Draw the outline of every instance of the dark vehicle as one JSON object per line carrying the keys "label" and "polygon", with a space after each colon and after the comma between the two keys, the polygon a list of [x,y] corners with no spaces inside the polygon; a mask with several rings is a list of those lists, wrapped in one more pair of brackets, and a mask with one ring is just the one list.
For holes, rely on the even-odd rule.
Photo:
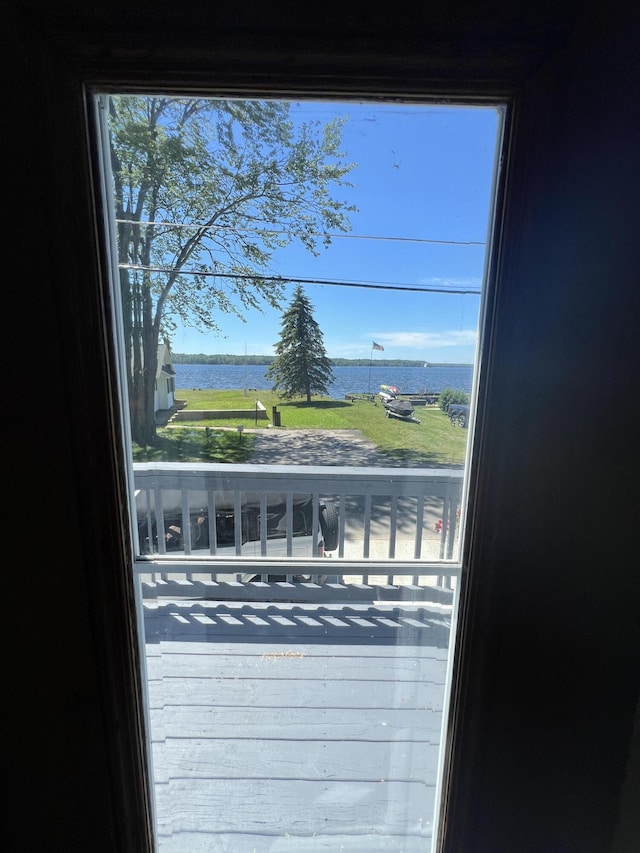
{"label": "dark vehicle", "polygon": [[[294,495],[292,513],[293,556],[306,557],[321,556],[337,548],[339,535],[339,519],[337,511],[332,502],[320,501],[319,512],[320,537],[314,546],[312,539],[313,502],[310,495]],[[214,523],[210,523],[208,509],[198,508],[189,510],[190,546],[192,551],[209,550],[214,535],[216,555],[236,555],[236,514],[232,503],[216,507]],[[266,524],[267,557],[286,556],[287,519],[285,495],[269,494],[267,499]],[[240,534],[241,556],[261,556],[261,517],[259,500],[249,501],[242,504],[240,516],[241,526]],[[175,507],[163,511],[163,532],[166,552],[184,551],[183,515],[179,508]],[[145,554],[158,552],[158,523],[152,510],[151,519],[139,511],[138,533],[141,552]]]}
{"label": "dark vehicle", "polygon": [[467,428],[469,419],[469,406],[461,404],[450,404],[447,413],[453,426],[459,426],[463,428]]}

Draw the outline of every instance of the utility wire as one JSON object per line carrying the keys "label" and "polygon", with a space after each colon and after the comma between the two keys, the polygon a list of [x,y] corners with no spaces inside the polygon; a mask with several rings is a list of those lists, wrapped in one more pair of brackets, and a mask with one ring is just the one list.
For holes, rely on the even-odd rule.
{"label": "utility wire", "polygon": [[[343,239],[414,243],[423,244],[466,246],[484,246],[486,242],[472,241],[460,241],[422,238],[369,235],[360,235],[318,232],[309,232],[310,236],[334,239]],[[204,230],[225,228],[230,229],[234,227],[222,224],[213,226],[206,226],[188,223],[184,224],[178,223],[128,220],[124,219],[116,219],[117,223],[134,225],[173,228],[177,229]],[[275,235],[280,234],[291,234],[285,229],[261,228],[248,228],[235,228],[234,230],[247,233]]]}
{"label": "utility wire", "polygon": [[[297,277],[268,276],[258,274],[254,275],[234,273],[225,273],[191,270],[180,270],[180,275],[192,275],[254,281],[258,279],[265,282],[271,281],[280,284],[297,284],[361,288],[375,290],[459,294],[481,294],[481,288],[472,286],[460,287],[429,285],[420,286],[407,284],[346,281]],[[119,269],[160,273],[173,273],[174,269],[168,268],[124,264],[118,264]]]}

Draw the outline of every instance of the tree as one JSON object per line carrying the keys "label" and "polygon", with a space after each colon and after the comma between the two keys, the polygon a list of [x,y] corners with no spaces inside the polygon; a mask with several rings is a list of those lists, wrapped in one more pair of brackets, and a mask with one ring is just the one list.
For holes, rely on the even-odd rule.
{"label": "tree", "polygon": [[469,404],[470,400],[470,395],[463,391],[451,388],[445,388],[440,393],[438,399],[439,407],[445,412],[447,412],[450,405],[455,404]]}
{"label": "tree", "polygon": [[311,394],[327,394],[329,385],[333,379],[331,364],[326,354],[321,330],[313,315],[313,309],[301,286],[297,285],[290,305],[282,317],[280,339],[276,346],[276,358],[266,372],[266,376],[274,381],[273,390],[281,390],[285,400],[298,396],[305,396],[307,402],[311,402]]}
{"label": "tree", "polygon": [[269,268],[274,252],[296,241],[317,256],[319,244],[330,246],[330,231],[350,231],[349,214],[357,209],[333,197],[332,192],[349,184],[344,178],[354,167],[340,150],[344,118],[326,123],[293,121],[288,103],[272,101],[234,101],[161,97],[111,96],[109,103],[110,146],[132,437],[141,446],[153,444],[155,437],[154,403],[158,342],[170,339],[178,321],[201,330],[218,331],[217,312],[230,312],[245,320],[246,309],[279,308],[284,288]]}

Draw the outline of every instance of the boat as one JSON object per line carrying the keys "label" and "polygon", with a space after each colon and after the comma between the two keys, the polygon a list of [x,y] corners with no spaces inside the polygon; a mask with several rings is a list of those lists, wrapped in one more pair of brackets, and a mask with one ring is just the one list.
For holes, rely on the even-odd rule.
{"label": "boat", "polygon": [[381,384],[380,387],[379,396],[384,405],[396,399],[400,393],[399,389],[395,386],[391,385]]}
{"label": "boat", "polygon": [[395,386],[391,385],[381,384],[380,387],[380,393],[393,398],[397,397],[400,393],[399,389]]}
{"label": "boat", "polygon": [[386,417],[393,417],[402,420],[415,423],[421,423],[414,415],[414,405],[408,400],[400,400],[394,398],[384,402],[385,412]]}

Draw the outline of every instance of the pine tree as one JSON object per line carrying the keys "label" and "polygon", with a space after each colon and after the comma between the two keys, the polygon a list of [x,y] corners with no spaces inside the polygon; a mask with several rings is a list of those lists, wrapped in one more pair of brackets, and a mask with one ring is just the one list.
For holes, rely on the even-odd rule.
{"label": "pine tree", "polygon": [[298,396],[305,396],[307,402],[311,402],[312,394],[328,394],[328,385],[334,380],[331,364],[326,354],[321,330],[313,315],[313,307],[299,284],[295,290],[289,307],[282,316],[280,339],[275,348],[276,358],[267,371],[266,376],[274,382],[273,391],[280,390],[285,400]]}

